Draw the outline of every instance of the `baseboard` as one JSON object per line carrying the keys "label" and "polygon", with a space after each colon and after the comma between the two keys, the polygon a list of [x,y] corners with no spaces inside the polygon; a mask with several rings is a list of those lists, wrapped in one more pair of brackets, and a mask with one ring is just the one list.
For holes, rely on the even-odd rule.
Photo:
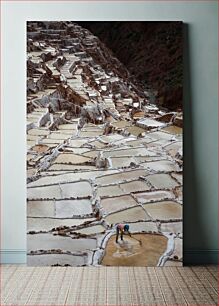
{"label": "baseboard", "polygon": [[218,254],[219,250],[184,250],[184,254],[183,259],[184,257],[183,264],[184,266],[195,265],[202,265],[213,264],[217,265],[218,263]]}
{"label": "baseboard", "polygon": [[0,263],[3,264],[25,264],[26,262],[26,250],[18,250],[12,249],[8,249],[6,250],[0,250]]}
{"label": "baseboard", "polygon": [[[195,265],[202,265],[213,264],[217,265],[218,263],[218,250],[184,250],[184,266]],[[0,263],[3,264],[26,264],[26,250],[16,250],[10,249],[8,250],[0,250]]]}

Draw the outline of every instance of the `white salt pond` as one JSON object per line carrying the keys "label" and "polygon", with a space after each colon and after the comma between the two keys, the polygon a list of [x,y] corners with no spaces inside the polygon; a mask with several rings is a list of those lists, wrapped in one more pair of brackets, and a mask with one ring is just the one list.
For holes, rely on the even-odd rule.
{"label": "white salt pond", "polygon": [[92,144],[94,146],[96,147],[94,148],[100,149],[105,147],[106,145],[103,143],[99,141],[96,140],[89,143]]}
{"label": "white salt pond", "polygon": [[123,195],[125,192],[117,185],[112,185],[114,186],[110,186],[98,187],[97,190],[97,196],[102,197],[116,196]]}
{"label": "white salt pond", "polygon": [[47,234],[44,233],[40,234],[34,234],[32,235],[28,234],[27,242],[27,246],[28,252],[32,250],[32,251],[37,250],[53,250],[53,249],[66,251],[75,252],[96,249],[97,245],[97,243],[96,239],[86,238],[73,239],[70,237],[65,237],[57,235]]}
{"label": "white salt pond", "polygon": [[80,133],[80,137],[87,137],[85,138],[95,137],[99,136],[103,134],[103,131],[99,130],[101,131],[81,131]]}
{"label": "white salt pond", "polygon": [[145,163],[146,168],[150,170],[163,172],[167,172],[178,171],[180,170],[178,165],[175,163],[171,161],[167,160],[161,160],[159,161],[149,162]]}
{"label": "white salt pond", "polygon": [[152,216],[153,219],[158,220],[165,220],[178,219],[182,219],[182,205],[172,201],[164,201],[160,202],[157,202],[149,204],[145,204],[143,205],[149,215]]}
{"label": "white salt pond", "polygon": [[150,188],[145,181],[139,180],[135,180],[137,181],[126,182],[128,183],[122,183],[119,185],[120,187],[124,192],[124,193],[128,193],[140,191],[145,191],[150,190]]}
{"label": "white salt pond", "polygon": [[86,180],[94,178],[101,175],[115,172],[114,170],[110,170],[108,171],[94,171],[70,173],[66,173],[58,175],[42,177],[35,181],[28,184],[28,187],[41,186],[55,184],[67,182],[71,182],[81,180]]}
{"label": "white salt pond", "polygon": [[131,148],[119,150],[107,151],[104,152],[104,157],[106,157],[106,158],[111,156],[114,157],[118,157],[129,156],[131,157],[139,155],[144,156],[153,156],[157,155],[157,154],[150,151],[143,147],[138,147],[140,148]]}
{"label": "white salt pond", "polygon": [[27,140],[30,141],[35,141],[35,142],[40,139],[40,136],[32,135],[27,135]]}
{"label": "white salt pond", "polygon": [[115,174],[109,175],[105,175],[96,179],[96,183],[102,185],[100,184],[105,184],[118,183],[126,180],[138,178],[147,174],[148,173],[144,170],[135,170],[131,171],[121,172]]}
{"label": "white salt pond", "polygon": [[169,144],[167,146],[166,145],[164,149],[173,157],[175,157],[175,156],[177,153],[182,147],[182,142],[178,142],[180,141]]}
{"label": "white salt pond", "polygon": [[170,189],[174,188],[179,185],[169,174],[165,174],[161,173],[162,174],[157,174],[149,175],[146,177],[147,181],[151,183],[152,185],[153,186],[158,189]]}
{"label": "white salt pond", "polygon": [[75,230],[75,232],[82,234],[91,235],[96,234],[100,234],[104,232],[105,232],[106,229],[101,225],[93,225],[95,226],[91,226],[80,229]]}
{"label": "white salt pond", "polygon": [[27,216],[32,217],[53,217],[55,216],[55,212],[54,201],[28,201],[27,204]]}
{"label": "white salt pond", "polygon": [[81,155],[82,154],[90,151],[90,149],[86,148],[74,148],[67,146],[69,147],[65,147],[64,151],[67,152],[72,152],[77,155]]}
{"label": "white salt pond", "polygon": [[58,126],[59,130],[75,130],[77,128],[77,124],[62,124]]}
{"label": "white salt pond", "polygon": [[105,213],[109,213],[126,208],[132,207],[137,205],[138,203],[129,195],[125,196],[123,196],[110,198],[102,199],[101,202],[101,206],[102,206]]}
{"label": "white salt pond", "polygon": [[55,206],[55,216],[58,218],[70,218],[73,216],[82,216],[86,214],[91,214],[92,212],[92,210],[91,201],[86,199],[82,199],[80,200],[68,200],[56,201]]}
{"label": "white salt pond", "polygon": [[41,140],[41,143],[47,145],[48,144],[52,144],[56,146],[62,143],[64,140],[60,139],[53,139],[45,138]]}
{"label": "white salt pond", "polygon": [[148,202],[165,199],[171,199],[175,198],[173,192],[167,191],[148,191],[150,192],[136,193],[133,195],[136,199],[138,202],[143,204]]}
{"label": "white salt pond", "polygon": [[133,140],[128,140],[127,139],[126,144],[133,147],[139,146],[142,146],[143,145],[151,142],[155,140],[154,139],[147,136],[144,137],[144,138]]}
{"label": "white salt pond", "polygon": [[46,199],[66,199],[80,197],[84,197],[91,196],[92,194],[92,190],[90,184],[87,182],[78,182],[76,183],[71,183],[54,185],[50,186],[40,187],[34,187],[28,188],[27,192],[27,196],[29,200]]}
{"label": "white salt pond", "polygon": [[65,164],[54,164],[52,165],[46,170],[51,171],[72,171],[79,170],[83,171],[88,170],[95,170],[96,168],[95,166],[87,165],[81,165]]}
{"label": "white salt pond", "polygon": [[73,147],[76,147],[77,148],[82,146],[89,142],[89,140],[85,139],[72,139],[71,141],[70,139],[69,145]]}
{"label": "white salt pond", "polygon": [[129,231],[132,233],[149,232],[158,232],[158,230],[155,222],[144,222],[140,221],[140,222],[133,223],[129,223]]}
{"label": "white salt pond", "polygon": [[164,232],[170,232],[178,234],[176,233],[182,233],[183,229],[182,221],[179,221],[177,222],[161,223],[161,231]]}
{"label": "white salt pond", "polygon": [[173,125],[166,127],[161,130],[171,134],[182,134],[182,128],[179,127],[174,125]]}
{"label": "white salt pond", "polygon": [[140,206],[136,207],[130,208],[129,209],[125,209],[125,210],[110,214],[107,216],[106,216],[105,220],[110,224],[120,223],[125,222],[143,220],[150,220],[150,218]]}
{"label": "white salt pond", "polygon": [[87,256],[83,255],[62,254],[42,254],[40,255],[28,255],[27,258],[27,262],[28,266],[50,266],[57,265],[57,264],[62,266],[66,265],[75,266],[81,266],[87,263]]}
{"label": "white salt pond", "polygon": [[48,135],[47,139],[63,140],[65,140],[69,138],[70,136],[69,134],[57,133],[50,133],[52,134]]}
{"label": "white salt pond", "polygon": [[159,121],[147,118],[143,118],[137,121],[137,125],[144,128],[156,128],[160,127],[158,128],[165,126],[165,123],[159,122]]}
{"label": "white salt pond", "polygon": [[63,153],[59,155],[58,156],[53,162],[53,164],[79,164],[87,162],[89,162],[91,159],[84,156],[78,155],[71,153]]}
{"label": "white salt pond", "polygon": [[155,132],[152,132],[148,134],[149,137],[156,140],[165,140],[169,141],[173,139],[173,135],[163,132],[159,131]]}
{"label": "white salt pond", "polygon": [[86,222],[95,220],[94,218],[90,218],[82,219],[83,218],[77,219],[69,219],[49,218],[42,218],[44,217],[34,218],[28,217],[27,220],[27,230],[30,231],[49,231],[55,228],[62,226],[66,226],[70,227],[77,226],[81,225]]}

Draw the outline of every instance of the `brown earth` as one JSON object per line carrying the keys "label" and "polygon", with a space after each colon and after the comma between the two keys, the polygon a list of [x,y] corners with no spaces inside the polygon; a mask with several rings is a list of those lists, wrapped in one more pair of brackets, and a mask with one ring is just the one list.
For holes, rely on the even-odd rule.
{"label": "brown earth", "polygon": [[161,255],[165,252],[167,244],[167,238],[163,236],[159,235],[147,234],[136,234],[131,236],[141,241],[143,243],[141,244],[136,240],[132,238],[125,236],[122,243],[120,239],[118,245],[115,241],[115,236],[112,236],[109,240],[106,248],[106,252],[101,264],[107,266],[156,266]]}

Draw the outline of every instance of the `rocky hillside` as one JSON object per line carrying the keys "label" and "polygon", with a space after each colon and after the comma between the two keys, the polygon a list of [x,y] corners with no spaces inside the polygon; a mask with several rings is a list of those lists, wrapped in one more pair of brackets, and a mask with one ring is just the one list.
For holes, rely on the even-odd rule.
{"label": "rocky hillside", "polygon": [[182,107],[182,26],[182,22],[82,22],[81,24],[90,30],[96,35],[114,52],[116,56],[138,80],[142,82],[144,88],[152,88],[155,96],[155,102],[161,106],[174,110]]}

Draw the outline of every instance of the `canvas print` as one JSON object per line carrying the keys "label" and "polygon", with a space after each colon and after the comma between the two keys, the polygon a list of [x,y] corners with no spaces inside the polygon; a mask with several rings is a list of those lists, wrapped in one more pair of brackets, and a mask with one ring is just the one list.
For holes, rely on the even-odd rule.
{"label": "canvas print", "polygon": [[182,22],[127,22],[115,21],[111,22],[41,21],[27,21],[27,61],[26,65],[27,81],[26,121],[27,145],[27,258],[29,266],[181,266],[183,261],[182,254],[183,235],[182,230],[182,187],[183,165],[182,137],[183,131],[182,84]]}

